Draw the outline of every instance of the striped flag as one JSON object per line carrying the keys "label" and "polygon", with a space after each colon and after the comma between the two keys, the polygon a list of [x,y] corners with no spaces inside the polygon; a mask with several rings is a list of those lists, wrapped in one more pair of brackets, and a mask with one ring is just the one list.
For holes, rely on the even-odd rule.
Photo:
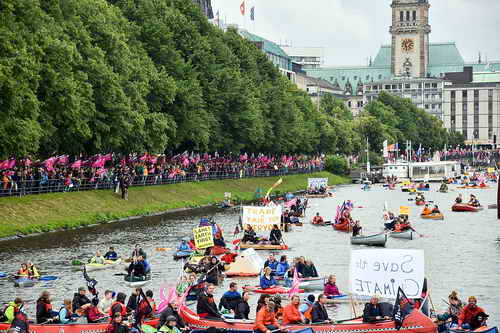
{"label": "striped flag", "polygon": [[240,6],[240,9],[241,15],[245,16],[245,1],[243,1]]}

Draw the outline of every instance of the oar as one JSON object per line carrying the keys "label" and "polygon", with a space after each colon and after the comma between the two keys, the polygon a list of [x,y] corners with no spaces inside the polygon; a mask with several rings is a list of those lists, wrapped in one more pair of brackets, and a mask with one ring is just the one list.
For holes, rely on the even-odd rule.
{"label": "oar", "polygon": [[0,278],[3,278],[8,277],[9,274],[8,274],[4,272],[0,272]]}
{"label": "oar", "polygon": [[420,232],[418,232],[412,227],[410,227],[412,231],[413,231],[422,238],[426,237],[428,237],[424,235],[419,233]]}
{"label": "oar", "polygon": [[48,276],[43,276],[39,277],[38,281],[53,281],[59,278],[56,276],[46,275]]}

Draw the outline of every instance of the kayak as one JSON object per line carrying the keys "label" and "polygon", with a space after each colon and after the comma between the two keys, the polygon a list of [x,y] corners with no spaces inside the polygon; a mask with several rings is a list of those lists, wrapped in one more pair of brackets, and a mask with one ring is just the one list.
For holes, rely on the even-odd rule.
{"label": "kayak", "polygon": [[278,245],[266,244],[262,244],[244,243],[240,243],[240,247],[241,249],[245,249],[252,248],[256,250],[287,250],[290,248],[285,244]]}
{"label": "kayak", "polygon": [[489,206],[488,204],[488,209],[497,209],[498,205],[496,204],[490,204]]}
{"label": "kayak", "polygon": [[334,229],[338,231],[349,232],[351,229],[350,223],[348,222],[344,222],[346,223],[336,223],[332,224]]}
{"label": "kayak", "polygon": [[406,231],[396,232],[391,232],[390,231],[389,236],[395,238],[411,240],[415,238],[414,234],[416,234],[411,230],[404,230]]}
{"label": "kayak", "polygon": [[228,248],[216,245],[212,247],[211,251],[211,255],[219,255],[223,254],[230,249],[228,249]]}
{"label": "kayak", "polygon": [[19,278],[19,279],[14,280],[14,286],[17,287],[22,288],[26,288],[33,287],[37,281],[36,279],[23,278]]}
{"label": "kayak", "polygon": [[466,185],[467,186],[460,186],[456,188],[461,189],[488,189],[491,187],[488,185],[482,186],[478,185],[474,186],[470,186]]}
{"label": "kayak", "polygon": [[[351,333],[358,332],[362,333],[373,332],[396,332],[395,323],[393,320],[383,320],[376,323],[363,323],[361,318],[358,318],[334,324],[328,323],[304,324],[294,324],[285,326],[284,329],[290,332],[299,332],[306,329],[319,333]],[[184,305],[179,308],[179,314],[184,321],[192,330],[192,332],[205,332],[208,327],[216,329],[218,331],[240,333],[248,333],[254,331],[254,321],[229,319],[219,320],[213,320],[200,317],[193,311]],[[436,326],[429,317],[425,316],[420,310],[414,310],[404,318],[403,324],[398,333],[432,333],[437,332]]]}
{"label": "kayak", "polygon": [[122,261],[120,257],[119,259],[115,260],[105,260],[104,264],[100,264],[94,263],[86,264],[85,267],[86,271],[89,272],[106,269],[108,268],[115,267],[120,264],[121,264]]}
{"label": "kayak", "polygon": [[429,188],[424,187],[422,188],[417,188],[417,191],[428,191],[431,189]]}
{"label": "kayak", "polygon": [[173,258],[175,260],[185,259],[191,257],[194,251],[190,250],[185,251],[179,250],[174,253]]}
{"label": "kayak", "polygon": [[425,200],[419,200],[415,201],[416,205],[419,206],[425,205]]}
{"label": "kayak", "polygon": [[151,276],[152,275],[148,274],[144,276],[125,276],[124,280],[126,285],[131,288],[139,288],[151,283]]}
{"label": "kayak", "polygon": [[306,197],[309,198],[325,198],[330,196],[333,194],[327,193],[323,194],[306,194]]}
{"label": "kayak", "polygon": [[[39,324],[29,323],[29,329],[30,333],[90,333],[88,332],[97,333],[106,333],[110,326],[109,320],[103,323],[98,323],[88,324],[90,323],[80,324],[75,323],[67,324]],[[144,324],[150,325],[155,327],[159,325],[159,318],[155,318],[150,320],[146,320]],[[5,332],[9,329],[10,325],[9,323],[0,323],[0,332]]]}
{"label": "kayak", "polygon": [[455,203],[451,208],[453,212],[476,212],[482,210],[483,208],[482,206],[476,207],[466,204],[459,204]]}
{"label": "kayak", "polygon": [[434,213],[436,214],[421,215],[420,217],[423,219],[427,219],[440,220],[444,220],[444,215],[441,213]]}
{"label": "kayak", "polygon": [[324,290],[325,278],[323,277],[317,277],[313,278],[301,278],[300,281],[299,285],[299,289],[303,289],[305,291],[322,290],[320,291]]}
{"label": "kayak", "polygon": [[379,246],[384,247],[387,241],[387,234],[383,233],[379,233],[379,234],[364,236],[357,236],[351,237],[351,244],[354,245]]}
{"label": "kayak", "polygon": [[[290,288],[283,287],[279,287],[269,288],[263,289],[258,286],[244,286],[242,290],[246,291],[263,294],[273,295],[278,294],[288,294],[290,290]],[[299,293],[304,293],[304,289],[299,289]]]}

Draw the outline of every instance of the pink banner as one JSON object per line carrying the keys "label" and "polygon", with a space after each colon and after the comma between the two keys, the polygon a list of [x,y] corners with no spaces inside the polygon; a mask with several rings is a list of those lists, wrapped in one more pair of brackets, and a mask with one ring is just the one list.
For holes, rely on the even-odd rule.
{"label": "pink banner", "polygon": [[82,165],[82,161],[80,160],[79,160],[75,161],[75,162],[71,164],[71,168],[77,169],[81,167]]}

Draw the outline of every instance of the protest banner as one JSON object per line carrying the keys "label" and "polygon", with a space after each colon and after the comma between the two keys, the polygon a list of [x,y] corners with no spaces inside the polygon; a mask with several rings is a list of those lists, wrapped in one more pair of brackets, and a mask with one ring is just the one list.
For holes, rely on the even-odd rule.
{"label": "protest banner", "polygon": [[271,230],[273,225],[280,225],[281,221],[281,214],[282,210],[281,206],[257,207],[259,206],[243,206],[242,224],[250,224],[256,231]]}
{"label": "protest banner", "polygon": [[328,185],[328,178],[308,178],[308,188],[312,187],[319,188],[322,186],[326,188]]}
{"label": "protest banner", "polygon": [[408,206],[400,206],[399,210],[399,214],[402,215],[409,215],[410,211],[410,207]]}
{"label": "protest banner", "polygon": [[378,250],[357,250],[351,251],[350,272],[350,287],[353,294],[365,296],[371,296],[376,294],[384,298],[396,298],[399,286],[409,298],[419,298],[422,291],[424,280],[424,250],[395,249],[380,249]]}
{"label": "protest banner", "polygon": [[211,226],[206,226],[202,227],[194,228],[193,231],[194,239],[196,248],[201,249],[203,249],[214,246],[213,235]]}

